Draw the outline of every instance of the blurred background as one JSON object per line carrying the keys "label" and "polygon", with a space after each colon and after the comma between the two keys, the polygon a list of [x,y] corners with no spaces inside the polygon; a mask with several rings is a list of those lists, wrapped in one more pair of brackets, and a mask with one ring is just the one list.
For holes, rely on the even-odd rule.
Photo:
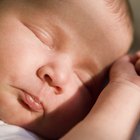
{"label": "blurred background", "polygon": [[140,9],[139,11],[140,7],[140,0],[129,0],[131,9],[132,9],[133,17],[134,21],[135,35],[134,41],[133,44],[133,50],[138,50],[139,49],[140,51]]}

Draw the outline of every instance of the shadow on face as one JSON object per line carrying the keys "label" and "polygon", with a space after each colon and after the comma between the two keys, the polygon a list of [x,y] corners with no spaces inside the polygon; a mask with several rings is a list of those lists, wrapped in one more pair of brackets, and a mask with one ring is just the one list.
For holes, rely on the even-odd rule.
{"label": "shadow on face", "polygon": [[[94,77],[93,78],[78,89],[77,93],[64,103],[56,108],[55,110],[48,114],[47,118],[46,116],[46,121],[42,121],[42,117],[34,121],[29,124],[26,124],[25,126],[21,126],[29,130],[34,132],[40,136],[51,140],[52,139],[58,139],[63,136],[70,130],[78,123],[84,119],[88,114],[95,103],[97,99],[101,92],[108,82],[108,73],[109,67],[108,67],[105,69],[100,73]],[[90,98],[86,99],[86,95],[84,95],[89,93],[82,93],[83,87],[85,84],[90,94]],[[85,101],[82,106],[78,94],[84,94],[82,95],[83,100],[85,100]],[[73,108],[69,107],[73,105]]]}

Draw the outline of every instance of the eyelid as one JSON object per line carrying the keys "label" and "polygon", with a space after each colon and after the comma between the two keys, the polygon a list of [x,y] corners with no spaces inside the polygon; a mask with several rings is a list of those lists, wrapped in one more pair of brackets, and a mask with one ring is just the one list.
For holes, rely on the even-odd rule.
{"label": "eyelid", "polygon": [[24,26],[26,26],[30,29],[41,42],[46,45],[51,49],[53,48],[53,43],[54,45],[53,40],[53,39],[50,34],[46,31],[45,31],[39,27],[27,25]]}

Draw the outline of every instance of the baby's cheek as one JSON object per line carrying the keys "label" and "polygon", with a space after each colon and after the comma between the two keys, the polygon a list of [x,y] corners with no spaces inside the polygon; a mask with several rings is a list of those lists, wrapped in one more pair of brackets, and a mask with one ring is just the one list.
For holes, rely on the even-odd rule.
{"label": "baby's cheek", "polygon": [[139,58],[136,63],[135,66],[135,68],[138,74],[140,75],[140,58]]}

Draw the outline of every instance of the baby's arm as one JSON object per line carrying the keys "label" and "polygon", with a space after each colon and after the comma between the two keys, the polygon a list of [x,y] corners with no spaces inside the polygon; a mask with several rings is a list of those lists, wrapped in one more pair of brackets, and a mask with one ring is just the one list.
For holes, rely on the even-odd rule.
{"label": "baby's arm", "polygon": [[61,139],[64,140],[71,140],[69,139],[78,140],[110,140],[108,139],[117,140],[127,140],[131,138],[134,129],[140,117],[140,78],[137,74],[135,70],[134,64],[131,62],[131,58],[129,56],[125,56],[114,64],[111,69],[110,74],[110,81],[109,83],[102,92],[93,108],[86,118],[74,128],[65,136]]}

